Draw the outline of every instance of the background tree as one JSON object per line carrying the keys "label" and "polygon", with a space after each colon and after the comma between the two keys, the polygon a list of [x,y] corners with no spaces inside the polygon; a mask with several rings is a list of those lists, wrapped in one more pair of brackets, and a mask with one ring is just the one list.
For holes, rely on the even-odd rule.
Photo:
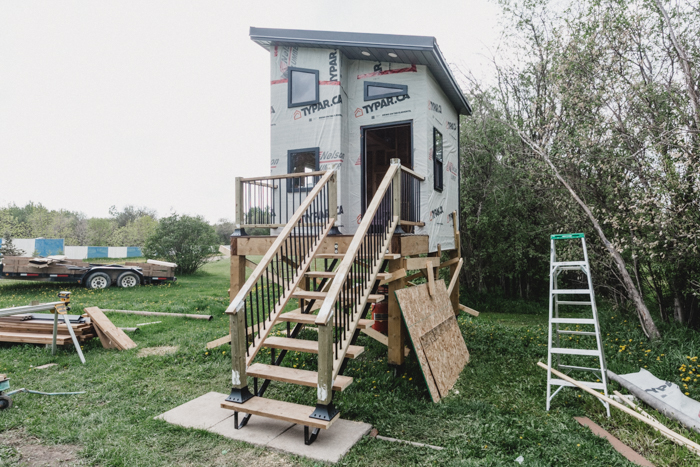
{"label": "background tree", "polygon": [[178,272],[185,274],[193,273],[206,263],[209,258],[218,254],[219,240],[213,227],[206,222],[201,216],[192,217],[190,216],[174,214],[160,220],[154,232],[147,240],[143,248],[143,252],[146,257],[178,263]]}

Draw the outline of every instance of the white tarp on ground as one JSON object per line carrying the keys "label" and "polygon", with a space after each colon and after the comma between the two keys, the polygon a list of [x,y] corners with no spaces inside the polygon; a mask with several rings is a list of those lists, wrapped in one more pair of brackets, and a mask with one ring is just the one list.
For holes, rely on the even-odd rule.
{"label": "white tarp on ground", "polygon": [[694,422],[695,427],[700,428],[700,402],[693,400],[685,395],[678,385],[668,381],[664,381],[656,377],[650,372],[641,368],[638,373],[625,374],[619,376],[646,392],[649,395],[655,398],[687,416]]}
{"label": "white tarp on ground", "polygon": [[[343,234],[354,234],[361,219],[362,162],[362,127],[410,121],[412,125],[413,169],[427,178],[421,185],[421,219],[426,225],[415,232],[430,235],[430,251],[436,251],[439,243],[444,251],[454,248],[454,239],[451,212],[458,210],[458,116],[451,104],[425,66],[417,65],[348,60],[338,50],[330,49],[287,47],[271,47],[271,175],[288,174],[287,154],[290,149],[319,148],[319,163],[321,171],[337,167],[339,172],[338,183],[338,224]],[[288,108],[288,67],[304,68],[319,71],[319,104]],[[408,95],[364,102],[364,81],[383,82],[408,86]],[[443,135],[443,172],[444,188],[442,192],[433,190],[433,128],[437,128]],[[286,201],[283,196],[281,206],[275,206],[275,210],[284,210]]]}

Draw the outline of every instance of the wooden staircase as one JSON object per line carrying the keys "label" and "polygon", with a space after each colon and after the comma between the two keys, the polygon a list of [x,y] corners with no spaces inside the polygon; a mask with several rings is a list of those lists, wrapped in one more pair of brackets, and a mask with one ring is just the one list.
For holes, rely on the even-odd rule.
{"label": "wooden staircase", "polygon": [[[355,344],[359,330],[369,328],[374,322],[366,317],[370,304],[384,300],[386,296],[376,293],[380,281],[388,279],[392,275],[383,271],[386,259],[398,257],[387,252],[393,233],[399,222],[398,207],[400,164],[393,164],[385,176],[360,225],[346,253],[327,254],[318,252],[323,240],[329,233],[335,221],[322,213],[335,212],[333,208],[324,210],[324,191],[334,174],[324,176],[311,191],[227,309],[231,323],[232,393],[220,406],[234,411],[234,421],[237,429],[244,427],[252,414],[305,426],[305,444],[312,444],[320,430],[329,428],[339,416],[332,402],[333,392],[344,391],[354,380],[341,374],[348,359],[355,359],[363,353],[364,348]],[[265,398],[264,394],[271,381],[318,388],[316,406],[307,406]],[[318,371],[281,366],[289,351],[318,355]],[[299,339],[299,335],[304,328],[317,330],[318,340]],[[270,364],[264,363],[255,358],[261,348],[270,349]],[[292,298],[300,305],[292,311],[285,311]],[[253,378],[253,393],[248,388],[248,376]],[[307,219],[314,219],[315,226],[304,225]],[[286,337],[277,335],[284,331],[282,324],[286,325]],[[238,413],[247,414],[239,423]]]}

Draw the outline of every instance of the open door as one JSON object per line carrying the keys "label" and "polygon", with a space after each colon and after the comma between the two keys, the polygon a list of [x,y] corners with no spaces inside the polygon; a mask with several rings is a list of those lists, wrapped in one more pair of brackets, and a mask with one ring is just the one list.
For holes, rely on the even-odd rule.
{"label": "open door", "polygon": [[365,211],[389,167],[391,159],[400,159],[402,165],[413,169],[412,150],[412,122],[404,122],[366,127],[362,128],[363,145],[362,164],[363,169],[362,184],[362,215]]}

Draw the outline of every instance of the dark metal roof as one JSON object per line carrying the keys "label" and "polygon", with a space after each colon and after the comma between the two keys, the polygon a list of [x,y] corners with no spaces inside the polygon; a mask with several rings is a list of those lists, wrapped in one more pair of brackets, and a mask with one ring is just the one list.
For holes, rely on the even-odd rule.
{"label": "dark metal roof", "polygon": [[[434,37],[364,33],[357,33],[303,30],[260,28],[250,27],[250,36],[253,41],[266,48],[272,46],[290,46],[314,48],[337,48],[349,59],[424,65],[429,69],[451,102],[460,114],[471,115],[471,107],[463,94],[443,56]],[[368,52],[370,56],[362,55],[363,51]],[[390,57],[388,53],[394,53],[396,57]]]}

